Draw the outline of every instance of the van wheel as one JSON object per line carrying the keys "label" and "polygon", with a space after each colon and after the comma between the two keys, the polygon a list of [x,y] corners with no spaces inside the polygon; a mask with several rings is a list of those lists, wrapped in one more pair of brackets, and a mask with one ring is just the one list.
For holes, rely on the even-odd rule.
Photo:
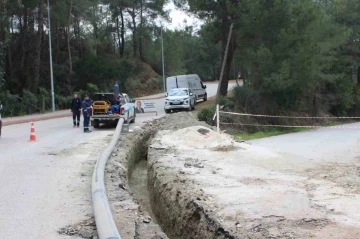
{"label": "van wheel", "polygon": [[207,93],[205,93],[204,100],[205,101],[207,101]]}
{"label": "van wheel", "polygon": [[165,109],[165,113],[168,114],[172,111],[170,110]]}

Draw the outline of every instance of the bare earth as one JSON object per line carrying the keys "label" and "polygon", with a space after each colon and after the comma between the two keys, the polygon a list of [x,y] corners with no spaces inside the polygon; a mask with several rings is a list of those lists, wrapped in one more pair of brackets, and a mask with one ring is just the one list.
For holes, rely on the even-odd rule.
{"label": "bare earth", "polygon": [[358,158],[342,163],[328,163],[314,160],[289,153],[279,153],[263,147],[234,142],[230,136],[223,134],[219,136],[213,131],[202,126],[196,126],[175,131],[160,131],[152,142],[148,153],[149,181],[154,213],[162,218],[158,219],[164,228],[171,229],[171,234],[176,238],[208,238],[258,238],[326,238],[349,239],[360,238],[360,162]]}

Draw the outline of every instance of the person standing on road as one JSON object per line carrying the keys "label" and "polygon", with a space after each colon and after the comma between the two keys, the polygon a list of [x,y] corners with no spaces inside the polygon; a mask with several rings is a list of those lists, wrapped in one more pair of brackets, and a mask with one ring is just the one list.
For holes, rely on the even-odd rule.
{"label": "person standing on road", "polygon": [[79,127],[80,123],[80,118],[82,105],[81,100],[76,93],[74,96],[72,100],[71,109],[72,114],[73,112],[73,127]]}
{"label": "person standing on road", "polygon": [[87,133],[92,132],[89,129],[90,116],[92,115],[92,103],[93,103],[91,99],[90,99],[88,95],[86,95],[83,102],[82,103],[82,109],[84,120],[83,126],[84,128],[84,133]]}

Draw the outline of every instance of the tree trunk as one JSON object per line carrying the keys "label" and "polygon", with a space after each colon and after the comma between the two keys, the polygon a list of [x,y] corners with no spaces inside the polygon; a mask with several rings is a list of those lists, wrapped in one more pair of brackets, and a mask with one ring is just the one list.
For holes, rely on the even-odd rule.
{"label": "tree trunk", "polygon": [[43,10],[44,4],[44,0],[40,0],[39,3],[38,22],[38,35],[36,43],[36,55],[34,63],[34,81],[32,85],[32,92],[36,92],[39,86],[40,79],[40,75],[41,55],[41,46],[43,31],[44,18]]}
{"label": "tree trunk", "polygon": [[[114,50],[113,48],[113,53],[116,54],[117,49],[117,45],[116,41],[117,43],[116,35],[117,35],[115,32],[113,35],[112,33],[113,39],[113,41],[114,45],[113,43]],[[120,45],[119,47],[119,52],[120,50]]]}
{"label": "tree trunk", "polygon": [[69,15],[68,22],[67,39],[68,56],[69,60],[69,74],[70,78],[72,74],[72,59],[71,54],[70,37],[70,33],[71,19],[72,11],[73,1],[71,0],[70,1]]}
{"label": "tree trunk", "polygon": [[[234,53],[236,44],[235,44],[233,35],[231,37],[229,46],[234,45],[234,47],[229,47],[228,49],[227,58],[225,62],[224,73],[223,71],[223,76],[220,87],[220,95],[223,96],[227,96],[228,88],[228,83],[230,79],[231,67]],[[224,61],[226,47],[228,38],[229,31],[229,27],[230,25],[227,20],[223,20],[223,28],[222,39],[223,59]]]}
{"label": "tree trunk", "polygon": [[21,28],[20,27],[21,35],[20,39],[21,49],[20,69],[20,75],[19,79],[20,81],[18,85],[18,93],[22,93],[27,81],[26,76],[27,72],[25,72],[25,64],[27,56],[27,44],[26,46],[28,35],[28,13],[29,9],[27,8],[25,8],[23,12],[24,13],[23,18],[23,24]]}
{"label": "tree trunk", "polygon": [[136,21],[135,6],[134,5],[131,13],[133,29],[133,57],[136,57],[137,55],[137,45],[136,38],[137,40],[136,36],[137,32]]}
{"label": "tree trunk", "polygon": [[[95,45],[95,55],[97,55],[98,38],[98,28],[97,23],[94,19],[91,23],[93,27],[94,31]],[[97,6],[94,6],[93,9],[93,15],[95,16],[96,14]]]}
{"label": "tree trunk", "polygon": [[[2,19],[0,19],[0,42],[1,44],[5,42],[6,36],[6,29],[9,27],[5,27],[5,21],[4,21],[6,17],[6,13],[5,4],[2,0],[0,0],[0,17],[4,18]],[[8,26],[8,23],[7,24]]]}
{"label": "tree trunk", "polygon": [[212,59],[212,63],[213,75],[213,80],[216,80],[216,72],[215,63]]}
{"label": "tree trunk", "polygon": [[82,57],[82,53],[81,38],[81,33],[80,20],[79,15],[76,11],[74,22],[74,32],[76,37],[78,52],[79,59],[80,58]]}
{"label": "tree trunk", "polygon": [[125,26],[124,21],[123,10],[124,9],[120,8],[121,25],[121,39],[120,56],[122,57],[124,56],[125,44]]}
{"label": "tree trunk", "polygon": [[56,42],[56,46],[55,61],[55,62],[57,65],[58,61],[60,50],[60,39],[59,39],[60,37],[59,30],[60,32],[58,24],[56,22],[55,26]]}
{"label": "tree trunk", "polygon": [[143,53],[143,29],[144,31],[143,24],[143,0],[140,0],[140,27],[139,44],[139,51],[140,59],[143,61],[145,61]]}
{"label": "tree trunk", "polygon": [[118,40],[119,53],[122,58],[122,52],[121,39],[119,25],[119,18],[117,15],[116,20],[116,28]]}

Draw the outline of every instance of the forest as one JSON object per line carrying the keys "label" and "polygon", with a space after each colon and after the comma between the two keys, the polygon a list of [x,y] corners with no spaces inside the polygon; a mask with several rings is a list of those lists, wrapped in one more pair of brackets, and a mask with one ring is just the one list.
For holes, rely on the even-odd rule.
{"label": "forest", "polygon": [[[52,0],[48,1],[42,0],[0,0],[0,100],[4,106],[3,117],[51,110],[48,7],[50,7],[50,21],[53,69],[56,109],[66,109],[74,92],[82,93],[100,91],[110,91],[117,80],[122,90],[134,97],[162,91],[161,30],[164,42],[165,76],[196,73],[205,81],[219,80],[222,62],[225,61],[224,74],[220,89],[221,95],[226,97],[228,82],[240,73],[245,85],[235,88],[232,106],[235,110],[256,113],[303,112],[307,114],[357,115],[360,104],[359,92],[360,54],[360,0],[172,0],[176,7],[203,21],[199,30],[189,24],[184,29],[170,30],[165,25],[170,23],[169,11],[164,9],[169,0]],[[227,57],[223,60],[231,23],[233,27]]]}

